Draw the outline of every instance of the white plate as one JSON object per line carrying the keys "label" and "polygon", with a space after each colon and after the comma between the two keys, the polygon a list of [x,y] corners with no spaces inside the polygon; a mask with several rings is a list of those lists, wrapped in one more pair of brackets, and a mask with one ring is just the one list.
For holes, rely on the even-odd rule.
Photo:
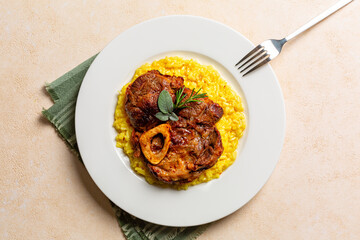
{"label": "white plate", "polygon": [[[131,214],[146,221],[169,226],[192,226],[206,223],[219,219],[232,213],[248,202],[261,188],[270,176],[278,160],[284,139],[285,119],[284,102],[279,84],[270,66],[266,66],[243,79],[233,65],[254,46],[243,36],[229,27],[209,19],[191,16],[169,16],[150,20],[135,26],[121,34],[102,50],[89,69],[82,84],[77,101],[75,119],[77,140],[81,155],[87,169],[94,181],[107,197],[121,208]],[[247,111],[247,129],[240,145],[235,163],[224,172],[219,179],[192,187],[185,191],[160,188],[149,184],[131,170],[128,158],[115,145],[116,132],[112,126],[118,91],[130,80],[136,69],[144,63],[165,56],[180,55],[197,58],[200,62],[213,64],[238,93],[242,95]]]}

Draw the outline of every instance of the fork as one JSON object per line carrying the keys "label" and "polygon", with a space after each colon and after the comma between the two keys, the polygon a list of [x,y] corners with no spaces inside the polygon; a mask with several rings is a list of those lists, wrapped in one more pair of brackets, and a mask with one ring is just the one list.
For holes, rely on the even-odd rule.
{"label": "fork", "polygon": [[257,46],[241,59],[235,66],[235,67],[239,66],[238,69],[244,76],[266,64],[279,55],[285,43],[289,41],[300,34],[318,23],[337,11],[348,4],[354,0],[341,0],[327,10],[311,20],[291,34],[286,37],[279,40],[274,39],[270,39],[265,41]]}

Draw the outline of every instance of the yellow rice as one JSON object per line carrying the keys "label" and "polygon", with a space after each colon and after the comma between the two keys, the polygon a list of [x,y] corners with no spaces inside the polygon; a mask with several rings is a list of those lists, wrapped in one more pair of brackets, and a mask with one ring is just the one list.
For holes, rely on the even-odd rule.
{"label": "yellow rice", "polygon": [[200,177],[190,183],[174,185],[169,186],[178,189],[186,189],[190,186],[206,182],[220,177],[221,173],[231,165],[236,159],[238,142],[245,130],[246,124],[243,105],[241,99],[221,77],[219,73],[211,66],[202,65],[193,59],[184,59],[180,57],[164,57],[166,58],[155,61],[151,63],[147,63],[137,69],[131,81],[123,87],[118,96],[118,101],[115,112],[115,120],[113,125],[118,133],[116,140],[116,146],[123,149],[124,153],[129,157],[132,169],[138,174],[144,176],[148,183],[163,186],[167,185],[160,182],[150,173],[142,160],[133,156],[133,149],[130,140],[133,129],[127,120],[128,118],[124,108],[125,92],[128,85],[141,75],[151,70],[158,70],[162,74],[179,76],[183,77],[185,86],[191,89],[197,89],[202,88],[201,92],[207,93],[210,99],[219,104],[224,109],[224,115],[216,125],[221,135],[224,151],[216,164],[211,168],[203,172]]}

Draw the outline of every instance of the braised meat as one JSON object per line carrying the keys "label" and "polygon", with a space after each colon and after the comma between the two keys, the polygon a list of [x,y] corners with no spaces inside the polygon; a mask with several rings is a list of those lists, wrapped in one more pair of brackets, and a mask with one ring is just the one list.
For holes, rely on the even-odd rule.
{"label": "braised meat", "polygon": [[157,103],[159,95],[162,90],[167,90],[170,94],[174,101],[175,98],[175,94],[177,90],[183,87],[183,83],[184,81],[182,77],[169,76],[160,74],[158,71],[154,70],[146,73],[140,76],[129,86],[126,91],[125,104],[125,108],[126,112],[129,117],[131,125],[138,131],[146,131],[161,123],[154,115],[159,111]]}
{"label": "braised meat", "polygon": [[[148,168],[158,180],[168,183],[183,183],[190,182],[197,178],[204,170],[213,166],[221,155],[223,151],[222,143],[220,134],[214,124],[223,116],[223,109],[207,97],[199,99],[201,102],[195,102],[187,103],[186,108],[174,110],[180,120],[165,123],[158,120],[155,115],[159,110],[157,106],[158,97],[161,91],[165,89],[169,92],[174,102],[175,94],[178,89],[183,87],[183,79],[179,77],[174,77],[161,75],[158,71],[151,71],[137,78],[128,88],[126,92],[125,108],[134,129],[131,140],[134,148],[134,156],[143,158]],[[191,93],[191,89],[185,88],[183,93],[187,95],[183,101],[189,97]],[[160,154],[166,149],[166,155]],[[157,159],[156,156],[161,156],[161,159]]]}
{"label": "braised meat", "polygon": [[[215,126],[210,126],[194,124],[183,119],[178,121],[184,121],[180,125],[176,122],[170,121],[171,128],[170,132],[171,136],[171,144],[166,156],[162,160],[160,163],[155,165],[147,162],[148,167],[155,177],[166,183],[183,183],[190,182],[197,178],[204,170],[213,166],[221,155],[223,150],[220,133],[218,131]],[[186,127],[182,126],[187,121]]]}

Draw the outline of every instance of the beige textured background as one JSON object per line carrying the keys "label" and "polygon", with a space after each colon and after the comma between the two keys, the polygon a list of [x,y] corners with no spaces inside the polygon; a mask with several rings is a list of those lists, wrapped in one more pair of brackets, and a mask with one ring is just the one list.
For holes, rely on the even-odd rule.
{"label": "beige textured background", "polygon": [[[48,108],[52,103],[43,88],[45,82],[50,82],[97,52],[116,36],[133,25],[154,17],[175,14],[185,14],[198,15],[217,20],[234,28],[256,43],[269,38],[277,38],[287,34],[337,1],[335,0],[233,0],[229,1],[201,0],[149,0],[75,1],[66,0],[46,1],[0,0],[0,162],[0,239],[123,239],[107,200],[91,179],[86,171],[40,114],[42,107]],[[360,239],[360,78],[360,1],[356,0],[350,5],[299,38],[287,45],[282,55],[272,63],[283,90],[286,106],[287,120],[285,144],[278,164],[271,178],[257,196],[243,208],[230,216],[215,223],[198,239]]]}

